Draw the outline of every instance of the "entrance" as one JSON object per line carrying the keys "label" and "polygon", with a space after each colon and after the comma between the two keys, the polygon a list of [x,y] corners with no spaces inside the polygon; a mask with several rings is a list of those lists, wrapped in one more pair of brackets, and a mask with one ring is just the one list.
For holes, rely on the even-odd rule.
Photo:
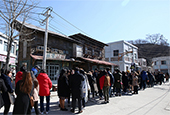
{"label": "entrance", "polygon": [[54,64],[50,64],[48,65],[47,66],[47,73],[53,84],[57,84],[58,79],[60,72],[60,67],[57,63],[56,65]]}

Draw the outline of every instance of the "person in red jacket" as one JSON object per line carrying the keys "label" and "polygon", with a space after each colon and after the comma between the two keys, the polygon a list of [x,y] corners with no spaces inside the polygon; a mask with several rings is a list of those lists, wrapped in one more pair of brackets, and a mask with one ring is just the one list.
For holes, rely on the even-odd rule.
{"label": "person in red jacket", "polygon": [[39,83],[39,89],[40,103],[40,110],[43,115],[43,112],[45,112],[44,109],[44,96],[46,96],[46,114],[48,114],[50,107],[49,109],[50,99],[50,90],[52,87],[52,83],[50,79],[46,73],[46,71],[45,70],[41,70],[39,76],[38,74],[37,79]]}
{"label": "person in red jacket", "polygon": [[22,76],[23,72],[26,72],[26,68],[24,64],[22,67],[21,65],[20,71],[17,72],[15,79],[15,87],[17,83],[17,82],[22,79]]}

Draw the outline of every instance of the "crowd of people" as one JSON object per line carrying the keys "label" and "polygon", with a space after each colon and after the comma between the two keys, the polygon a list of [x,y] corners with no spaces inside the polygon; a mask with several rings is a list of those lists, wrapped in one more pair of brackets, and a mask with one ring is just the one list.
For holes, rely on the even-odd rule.
{"label": "crowd of people", "polygon": [[165,75],[161,72],[158,72],[152,73],[148,71],[144,71],[144,70],[140,72],[134,71],[129,72],[129,71],[126,72],[122,71],[122,72],[118,69],[116,69],[112,74],[109,67],[104,70],[100,70],[96,69],[91,71],[86,72],[81,68],[76,68],[71,70],[63,69],[62,68],[58,81],[58,94],[60,101],[60,110],[63,111],[68,111],[68,110],[65,105],[65,99],[68,99],[68,106],[70,106],[70,95],[72,98],[72,108],[70,111],[74,113],[75,112],[76,102],[77,99],[78,103],[78,109],[80,114],[85,106],[85,103],[89,101],[90,100],[95,100],[95,96],[101,100],[105,100],[101,103],[105,104],[109,103],[109,97],[126,95],[133,94],[138,94],[138,90],[146,90],[144,89],[148,87],[152,87],[155,85],[165,83],[164,79],[165,77],[167,82],[169,79],[169,75],[167,72]]}
{"label": "crowd of people", "polygon": [[[138,94],[138,90],[144,90],[148,87],[152,87],[157,84],[161,85],[164,81],[164,77],[169,82],[169,73],[163,74],[162,72],[158,72],[152,73],[148,71],[144,71],[139,72],[135,71],[127,72],[121,71],[116,68],[112,74],[109,67],[104,70],[98,70],[97,67],[94,71],[92,70],[87,72],[80,68],[76,67],[70,70],[68,69],[62,69],[58,78],[57,92],[59,99],[59,106],[61,111],[68,111],[65,104],[67,99],[68,106],[72,106],[70,111],[74,113],[76,108],[76,101],[78,101],[78,113],[82,113],[85,107],[86,103],[90,100],[94,100],[98,98],[103,101],[102,104],[106,104],[109,103],[109,98],[115,96],[119,96],[133,94]],[[13,114],[30,114],[33,106],[37,115],[42,114],[48,114],[50,107],[50,91],[52,87],[52,83],[45,70],[42,69],[37,65],[30,70],[32,71],[28,71],[24,64],[16,74],[15,79],[15,90],[13,90],[12,83],[12,70],[1,71],[0,82],[0,108],[4,107],[4,115],[8,114],[11,104],[10,98],[10,94],[16,93],[16,98],[14,103]],[[46,99],[46,108],[44,108],[44,96]],[[40,101],[40,110],[38,107],[38,101]],[[33,104],[32,102],[33,99]]]}

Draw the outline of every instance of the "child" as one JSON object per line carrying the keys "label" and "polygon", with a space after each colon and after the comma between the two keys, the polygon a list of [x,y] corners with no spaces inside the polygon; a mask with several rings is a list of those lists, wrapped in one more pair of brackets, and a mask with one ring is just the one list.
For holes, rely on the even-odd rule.
{"label": "child", "polygon": [[[34,91],[33,95],[34,101],[34,107],[36,115],[39,115],[40,113],[39,109],[38,108],[38,98],[39,100],[38,91],[38,80],[34,80]],[[35,79],[36,79],[36,78],[35,77]]]}

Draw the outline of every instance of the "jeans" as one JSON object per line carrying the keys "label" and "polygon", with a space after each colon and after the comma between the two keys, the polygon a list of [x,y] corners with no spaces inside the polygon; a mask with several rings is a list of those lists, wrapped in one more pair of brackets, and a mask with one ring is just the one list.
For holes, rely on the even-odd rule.
{"label": "jeans", "polygon": [[109,89],[109,96],[113,95],[112,94],[112,84]]}
{"label": "jeans", "polygon": [[[40,111],[43,112],[44,112],[44,96],[40,96]],[[50,111],[49,110],[50,98],[50,96],[46,96],[46,112]]]}

